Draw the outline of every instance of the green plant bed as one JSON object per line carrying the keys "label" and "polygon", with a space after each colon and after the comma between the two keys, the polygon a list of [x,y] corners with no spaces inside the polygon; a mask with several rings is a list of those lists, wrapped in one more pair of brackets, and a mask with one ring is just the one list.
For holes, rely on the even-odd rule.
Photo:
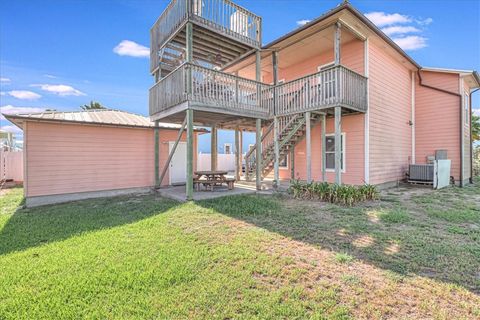
{"label": "green plant bed", "polygon": [[345,185],[332,184],[325,182],[314,182],[306,183],[299,180],[292,180],[288,192],[298,199],[303,199],[318,200],[342,205],[351,206],[359,202],[373,200],[379,199],[379,192],[376,186],[366,184],[361,186]]}

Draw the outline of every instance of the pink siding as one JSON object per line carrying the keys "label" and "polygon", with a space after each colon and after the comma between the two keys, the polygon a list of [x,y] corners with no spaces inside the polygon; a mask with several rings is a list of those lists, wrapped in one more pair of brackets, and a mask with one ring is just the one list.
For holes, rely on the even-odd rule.
{"label": "pink siding", "polygon": [[[447,150],[448,154],[448,158],[452,160],[452,174],[456,180],[460,178],[460,130],[459,97],[424,87],[420,86],[417,78],[416,92],[415,117],[415,136],[416,146],[415,150],[417,163],[426,163],[426,156],[434,155],[435,150],[442,149]],[[450,74],[434,72],[422,72],[422,83],[437,87],[451,91],[458,92],[459,84],[459,76]]]}
{"label": "pink siding", "polygon": [[[342,175],[342,182],[349,184],[364,184],[364,114],[357,114],[357,115],[345,116],[342,120],[342,130],[346,135],[346,171]],[[333,61],[333,51],[328,51],[320,54],[308,60],[302,61],[284,69],[279,69],[279,79],[292,80],[310,74],[317,72],[319,66]],[[359,73],[364,74],[364,46],[362,41],[358,40],[354,40],[341,46],[341,63],[345,66]],[[312,178],[317,181],[321,181],[321,126],[318,124],[312,127],[311,137],[312,151]],[[305,138],[295,147],[295,178],[300,179],[306,179]],[[280,179],[290,179],[291,172],[289,162],[287,168],[280,168]],[[334,133],[334,123],[332,118],[328,118],[326,131],[328,135]],[[334,172],[327,172],[327,179],[330,183],[335,181]],[[267,73],[264,80],[267,83],[272,81]],[[281,60],[281,51],[279,58]]]}
{"label": "pink siding", "polygon": [[431,86],[458,94],[459,92],[459,74],[434,72],[421,71],[422,84]]}
{"label": "pink siding", "polygon": [[[348,184],[364,184],[364,114],[357,114],[342,117],[342,132],[345,133],[345,158],[346,164],[345,169],[345,173],[342,173],[342,182]],[[311,152],[312,178],[316,181],[321,181],[322,176],[321,167],[322,158],[321,153],[321,125],[318,124],[312,127],[311,136],[311,144],[312,148]],[[306,147],[305,138],[295,147],[295,178],[305,180],[306,178]],[[280,169],[280,179],[290,179],[291,171],[288,163],[288,168]],[[334,134],[334,123],[333,118],[327,118],[327,123],[326,134]],[[327,181],[332,182],[336,181],[334,172],[327,172]]]}
{"label": "pink siding", "polygon": [[[27,186],[25,190],[26,196],[35,196],[94,191],[142,187],[151,187],[154,183],[154,138],[153,129],[131,128],[82,125],[72,125],[32,122],[27,122],[25,131],[26,149],[26,176]],[[176,130],[160,130],[160,169],[164,165],[168,151],[168,144],[163,143],[175,139],[177,134]],[[196,138],[194,142],[196,150]]]}
{"label": "pink siding", "polygon": [[370,183],[375,184],[398,181],[404,178],[411,159],[412,147],[411,143],[412,131],[409,121],[411,120],[411,75],[409,70],[406,66],[390,55],[379,45],[372,40],[369,44],[370,113]]}

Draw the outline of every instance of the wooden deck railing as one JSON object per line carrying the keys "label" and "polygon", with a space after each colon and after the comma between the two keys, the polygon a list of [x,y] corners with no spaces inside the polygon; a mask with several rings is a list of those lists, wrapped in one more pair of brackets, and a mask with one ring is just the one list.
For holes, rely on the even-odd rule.
{"label": "wooden deck railing", "polygon": [[358,111],[365,112],[367,107],[366,100],[367,95],[366,88],[366,78],[355,72],[342,66],[335,66],[307,76],[272,87],[270,90],[274,91],[276,104],[275,109],[275,115],[281,115],[299,113],[333,106],[340,105],[354,109]]}
{"label": "wooden deck railing", "polygon": [[[367,101],[366,78],[342,66],[337,66],[282,84],[274,86],[243,78],[197,65],[185,63],[161,80],[150,89],[150,115],[162,112],[185,101],[189,101],[192,106],[206,107],[214,112],[236,114],[247,117],[267,119],[271,118],[275,115],[283,116],[323,109],[339,105],[356,111],[367,112]],[[288,124],[288,117],[282,117],[280,127]]]}
{"label": "wooden deck railing", "polygon": [[248,117],[271,118],[273,110],[273,101],[270,90],[270,86],[259,82],[192,64],[184,63],[166,77],[161,80],[150,89],[150,115],[164,111],[187,100],[192,106],[203,107],[207,107],[213,111],[223,112],[241,115]]}
{"label": "wooden deck railing", "polygon": [[261,18],[229,0],[172,0],[164,11],[157,20],[150,30],[151,38],[150,70],[152,71],[159,65],[159,57],[158,53],[172,34],[188,20],[190,20],[206,28],[211,29],[247,45],[256,48],[261,47]]}

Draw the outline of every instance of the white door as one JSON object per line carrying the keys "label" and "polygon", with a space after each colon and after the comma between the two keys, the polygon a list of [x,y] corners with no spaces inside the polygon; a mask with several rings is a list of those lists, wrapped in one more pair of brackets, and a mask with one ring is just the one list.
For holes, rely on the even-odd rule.
{"label": "white door", "polygon": [[[186,142],[179,142],[170,163],[169,174],[169,185],[178,184],[184,184],[186,181]],[[169,154],[172,149],[175,142],[169,141]]]}

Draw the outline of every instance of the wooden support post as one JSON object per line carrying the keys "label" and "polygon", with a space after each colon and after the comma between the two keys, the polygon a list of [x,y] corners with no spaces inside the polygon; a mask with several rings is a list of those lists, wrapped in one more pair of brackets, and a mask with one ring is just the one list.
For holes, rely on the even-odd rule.
{"label": "wooden support post", "polygon": [[256,188],[257,190],[261,190],[262,168],[262,148],[261,137],[262,133],[261,130],[261,119],[256,119]]}
{"label": "wooden support post", "polygon": [[237,126],[235,130],[235,178],[238,182],[240,180],[241,164],[241,154],[240,137],[241,133],[239,127]]}
{"label": "wooden support post", "polygon": [[[280,185],[279,176],[279,162],[280,158],[279,139],[279,126],[278,117],[274,116],[274,181],[273,185],[274,189],[278,189]],[[273,84],[276,85],[278,84],[278,51],[272,51],[272,55],[273,77]],[[276,104],[276,95],[275,92],[273,97],[274,101],[273,104],[275,110]]]}
{"label": "wooden support post", "polygon": [[279,139],[279,124],[278,117],[275,116],[274,119],[274,171],[274,180],[273,185],[274,189],[278,189],[279,185],[280,185],[279,178],[279,162],[280,158]]}
{"label": "wooden support post", "polygon": [[[256,154],[255,158],[256,164],[256,189],[261,191],[262,169],[262,148],[261,139],[262,135],[261,128],[261,119],[256,119]],[[256,81],[261,82],[261,51],[257,49],[255,56],[255,77]],[[257,102],[260,106],[260,85],[257,85]]]}
{"label": "wooden support post", "polygon": [[307,179],[307,183],[309,183],[312,181],[311,168],[311,129],[310,112],[306,112],[305,114],[306,130],[306,163]]}
{"label": "wooden support post", "polygon": [[[194,146],[193,139],[194,135],[193,130],[193,110],[189,108],[186,111],[186,116],[185,120],[187,129],[187,155],[186,178],[186,196],[187,200],[193,200],[193,166]],[[192,63],[193,59],[193,26],[191,22],[187,22],[186,27],[186,62]],[[191,68],[187,68],[187,93],[189,97],[192,92],[192,72]]]}
{"label": "wooden support post", "polygon": [[341,59],[340,53],[341,55],[341,23],[339,22],[338,21],[335,25],[335,29],[334,48],[334,57],[335,65],[340,65]]}
{"label": "wooden support post", "polygon": [[292,180],[295,179],[295,147],[293,146],[291,147],[290,156],[290,162],[291,178]]}
{"label": "wooden support post", "polygon": [[194,145],[193,140],[194,136],[193,129],[193,109],[187,109],[186,112],[187,139],[187,151],[186,184],[186,196],[187,200],[193,200],[193,165]]}
{"label": "wooden support post", "polygon": [[160,187],[159,162],[159,120],[155,121],[154,136],[154,166],[155,182],[155,186],[156,188]]}
{"label": "wooden support post", "polygon": [[213,171],[217,170],[218,156],[218,138],[216,125],[212,125],[211,128],[211,170]]}
{"label": "wooden support post", "polygon": [[335,107],[335,182],[340,185],[342,183],[341,180],[341,170],[342,158],[341,151],[342,153],[341,146],[341,108],[342,107],[339,106]]}
{"label": "wooden support post", "polygon": [[325,182],[326,180],[326,116],[327,115],[323,114],[321,120],[321,143],[322,167],[321,165],[322,171],[322,181]]}

